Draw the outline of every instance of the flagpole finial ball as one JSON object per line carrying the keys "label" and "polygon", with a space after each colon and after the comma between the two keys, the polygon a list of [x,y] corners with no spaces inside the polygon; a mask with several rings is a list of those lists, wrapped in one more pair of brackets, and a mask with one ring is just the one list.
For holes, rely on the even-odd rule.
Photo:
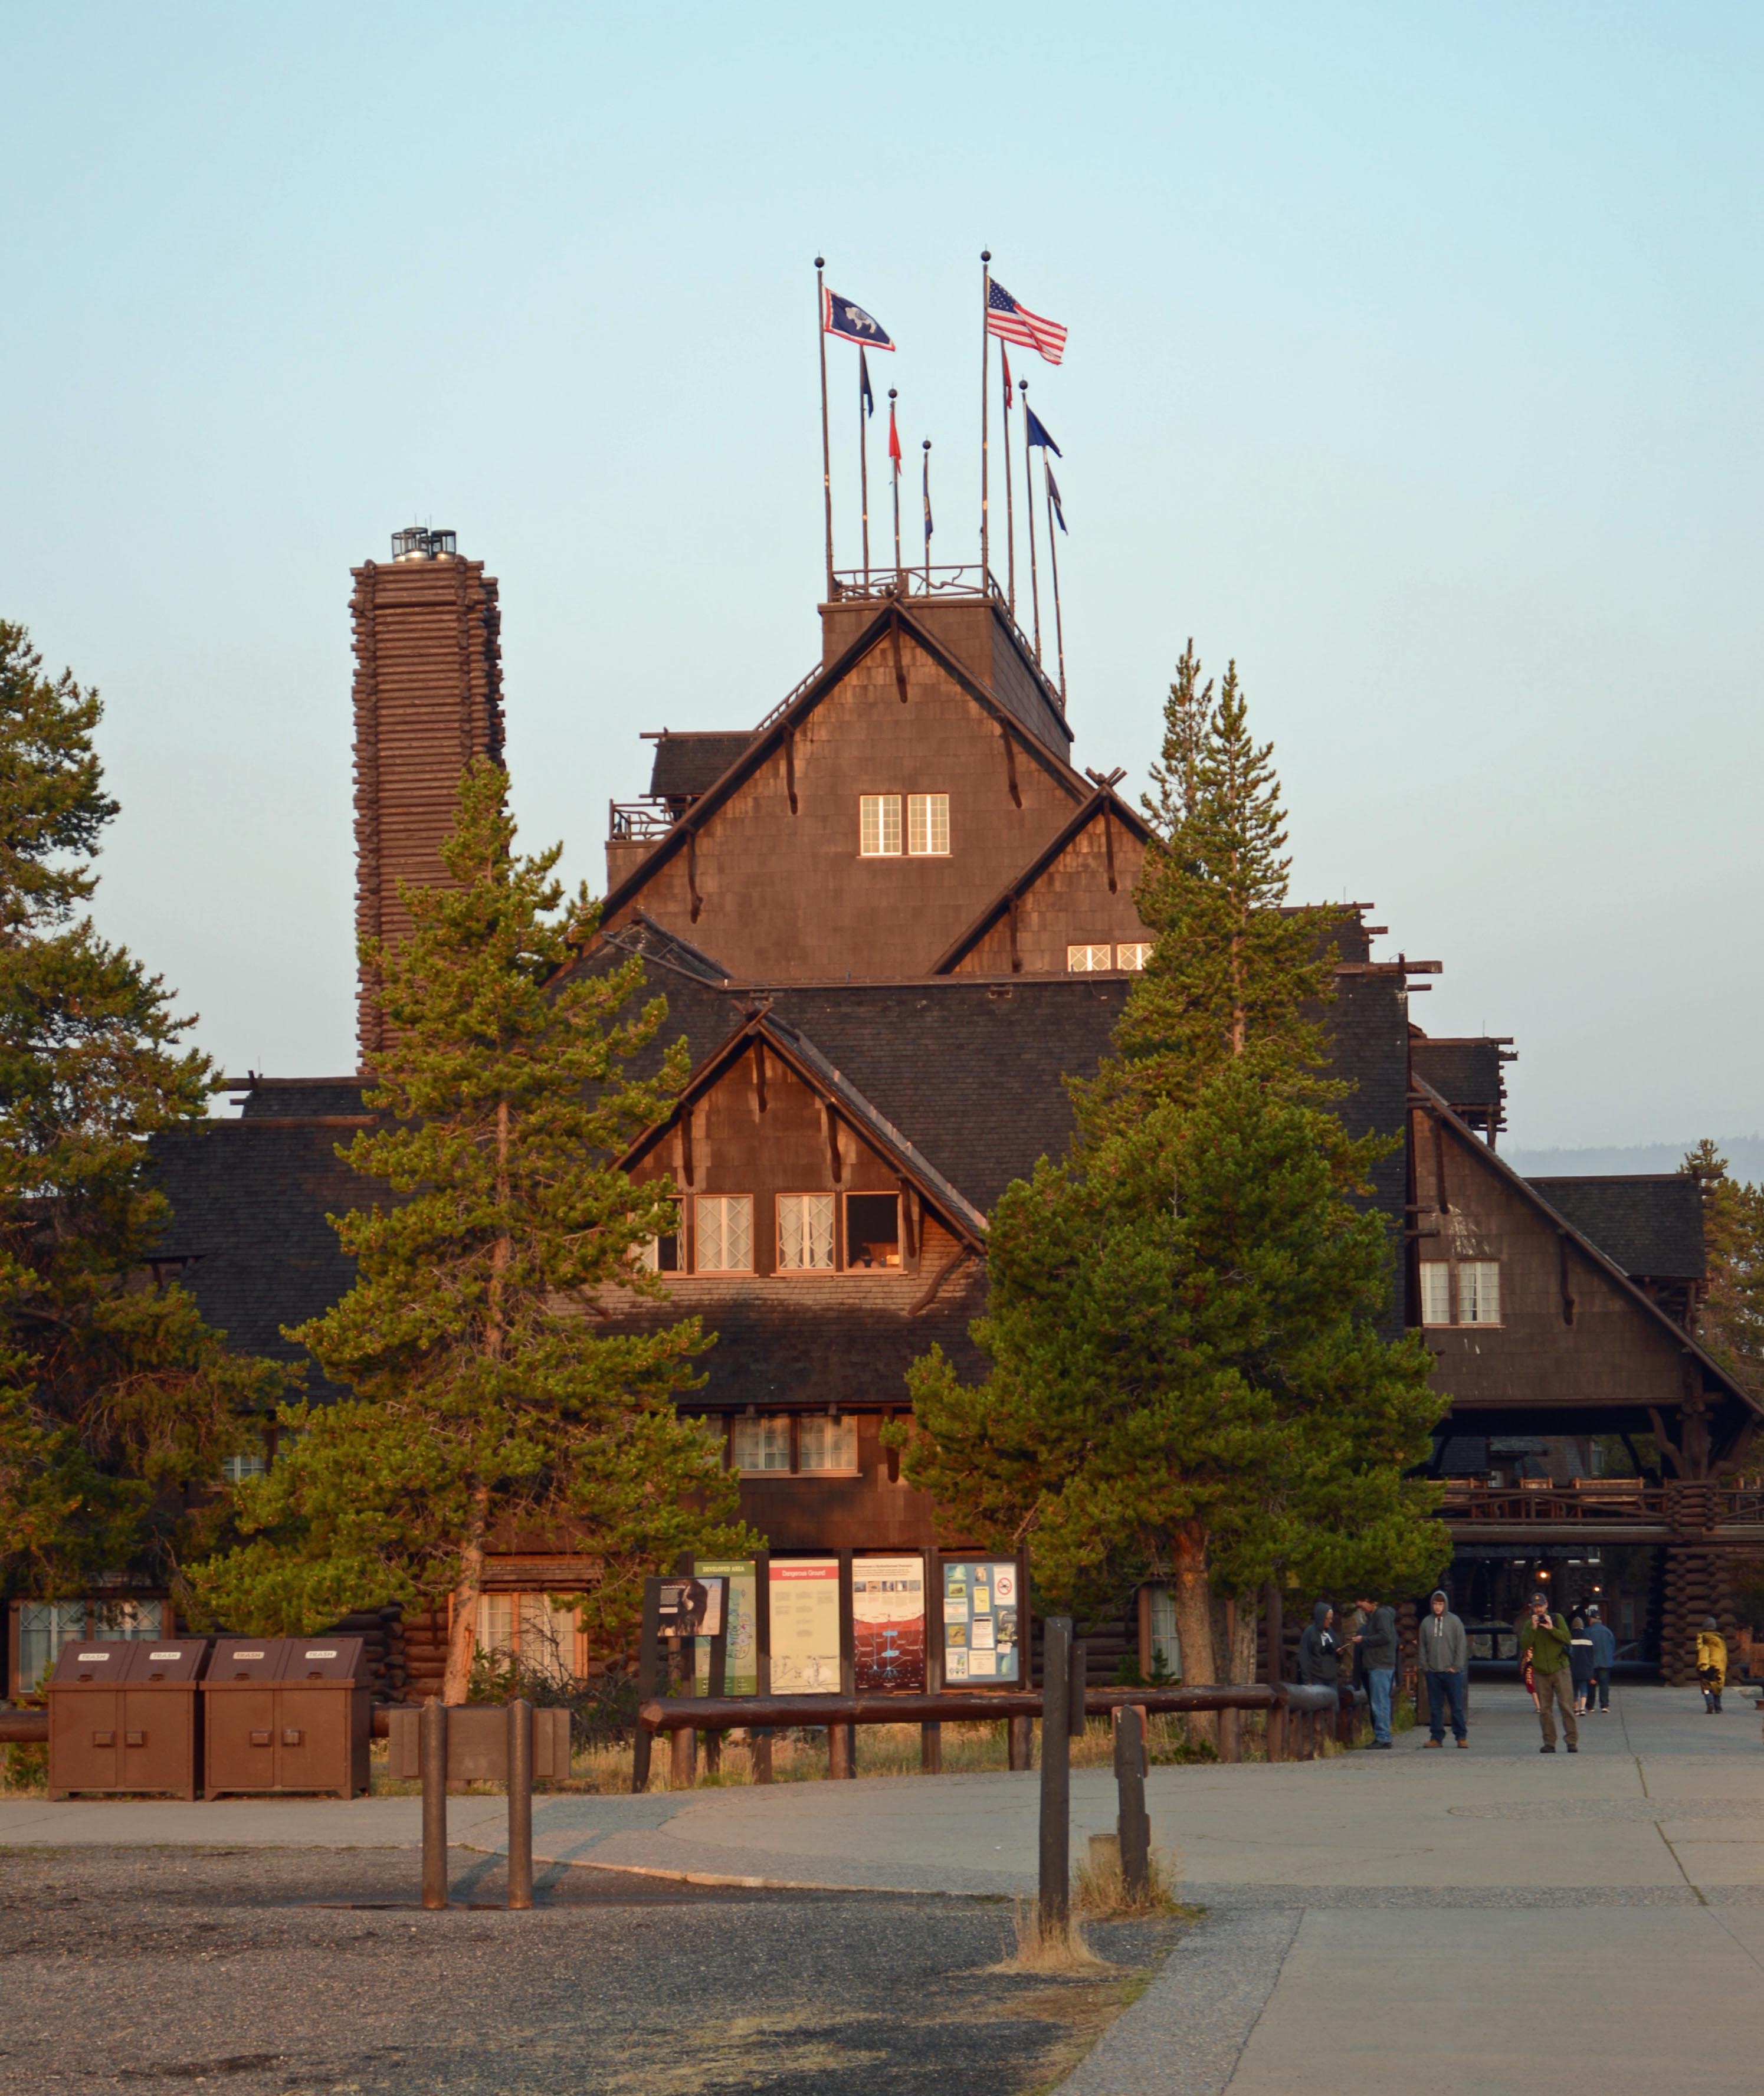
{"label": "flagpole finial ball", "polygon": [[991,258],[990,251],[982,250],[980,258],[984,264],[989,264]]}
{"label": "flagpole finial ball", "polygon": [[824,257],[818,254],[814,260],[814,265],[819,271],[824,267]]}
{"label": "flagpole finial ball", "polygon": [[928,439],[923,441],[923,449],[928,452],[932,448],[932,440]]}
{"label": "flagpole finial ball", "polygon": [[889,396],[891,401],[897,398],[897,390],[891,386],[889,390]]}

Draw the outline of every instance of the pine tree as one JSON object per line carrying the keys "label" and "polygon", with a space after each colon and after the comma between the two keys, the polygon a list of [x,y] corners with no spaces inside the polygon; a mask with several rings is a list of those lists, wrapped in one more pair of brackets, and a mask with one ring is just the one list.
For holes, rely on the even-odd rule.
{"label": "pine tree", "polygon": [[0,621],[0,1572],[44,1596],[76,1590],[98,1575],[129,1573],[175,1583],[188,1553],[207,1547],[224,1514],[218,1488],[224,1457],[250,1445],[250,1415],[265,1416],[286,1386],[282,1369],[230,1353],[181,1287],[156,1286],[150,1264],[168,1212],[147,1179],[147,1136],[205,1120],[212,1067],[180,1040],[190,1021],[172,1015],[168,992],[127,950],[102,940],[85,911],[97,884],[90,862],[118,807],[105,793],[94,737],[103,713],[98,696],[67,673],[49,679],[23,627]]}
{"label": "pine tree", "polygon": [[1706,1351],[1751,1395],[1764,1400],[1764,1186],[1735,1180],[1713,1142],[1705,1138],[1684,1159],[1679,1170],[1696,1180],[1702,1199],[1709,1286],[1698,1323],[1698,1338]]}
{"label": "pine tree", "polygon": [[357,1136],[346,1155],[354,1169],[397,1194],[334,1220],[359,1272],[353,1290],[329,1312],[294,1333],[351,1399],[284,1413],[299,1434],[290,1454],[240,1496],[250,1543],[205,1569],[203,1590],[215,1612],[266,1631],[315,1627],[343,1608],[385,1600],[453,1603],[445,1700],[465,1700],[487,1552],[517,1529],[590,1555],[595,1570],[578,1602],[580,1621],[606,1642],[624,1639],[639,1617],[643,1579],[690,1547],[723,1552],[751,1548],[718,1449],[675,1409],[706,1343],[696,1318],[640,1335],[602,1332],[596,1299],[605,1290],[665,1294],[640,1263],[647,1241],[675,1227],[669,1183],[634,1184],[610,1162],[638,1130],[667,1113],[685,1073],[683,1042],[646,1081],[626,1068],[666,1019],[661,998],[626,1013],[644,978],[635,958],[604,974],[565,969],[594,933],[598,910],[583,889],[568,902],[552,873],[561,848],[517,858],[502,770],[481,760],[461,782],[457,823],[442,854],[452,886],[404,892],[414,928],[400,945],[364,944],[392,1033],[368,1102],[388,1123]]}
{"label": "pine tree", "polygon": [[1271,1576],[1383,1584],[1433,1575],[1442,1549],[1428,1487],[1403,1475],[1424,1458],[1443,1402],[1428,1388],[1432,1360],[1418,1338],[1382,1338],[1395,1269],[1388,1224],[1358,1200],[1387,1138],[1350,1138],[1334,1109],[1346,1088],[1328,1077],[1320,1009],[1332,992],[1329,912],[1286,912],[1286,827],[1269,747],[1253,742],[1233,667],[1216,701],[1190,645],[1169,695],[1163,758],[1146,808],[1157,832],[1137,899],[1156,941],[1097,1079],[1073,1085],[1080,1128],[1070,1155],[1009,1189],[995,1211],[989,1243],[989,1303],[973,1335],[993,1366],[980,1386],[963,1386],[940,1352],[915,1364],[906,1474],[963,1524],[999,1548],[1028,1544],[1038,1593],[1085,1614],[1118,1604],[1124,1588],[1150,1574],[1172,1578],[1186,1680],[1215,1679],[1212,1589],[1246,1596]]}

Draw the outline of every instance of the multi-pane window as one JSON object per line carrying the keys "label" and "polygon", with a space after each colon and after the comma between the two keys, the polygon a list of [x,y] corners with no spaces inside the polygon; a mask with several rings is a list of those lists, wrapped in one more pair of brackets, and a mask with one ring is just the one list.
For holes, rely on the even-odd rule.
{"label": "multi-pane window", "polygon": [[475,1639],[479,1649],[500,1659],[517,1662],[522,1671],[561,1687],[576,1679],[576,1622],[574,1610],[558,1605],[545,1592],[490,1592],[479,1596]]}
{"label": "multi-pane window", "polygon": [[802,1473],[855,1472],[858,1469],[856,1419],[849,1415],[837,1418],[824,1414],[806,1413],[800,1417],[798,1469]]}
{"label": "multi-pane window", "polygon": [[168,1607],[159,1600],[102,1602],[78,1599],[55,1603],[22,1602],[17,1608],[18,1665],[17,1691],[23,1694],[38,1688],[64,1645],[79,1640],[134,1640],[157,1639],[167,1635]]}
{"label": "multi-pane window", "polygon": [[902,809],[899,794],[860,796],[860,855],[866,856],[900,855],[902,849]]}
{"label": "multi-pane window", "polygon": [[834,1196],[830,1194],[781,1194],[777,1201],[778,1268],[779,1271],[831,1270],[834,1264]]}
{"label": "multi-pane window", "polygon": [[[1420,1266],[1421,1323],[1425,1325],[1490,1325],[1500,1323],[1500,1264],[1495,1260],[1463,1260],[1454,1264],[1446,1261],[1421,1261]],[[1455,1282],[1456,1299],[1454,1313],[1453,1291]]]}
{"label": "multi-pane window", "polygon": [[695,1199],[696,1269],[698,1273],[752,1271],[752,1200],[749,1195],[700,1195]]}
{"label": "multi-pane window", "polygon": [[1094,944],[1072,944],[1067,947],[1067,965],[1069,972],[1083,972],[1107,971],[1111,966],[1111,947],[1108,942]]}
{"label": "multi-pane window", "polygon": [[654,1273],[672,1273],[680,1270],[679,1233],[675,1229],[648,1238],[639,1250],[639,1263],[645,1270]]}
{"label": "multi-pane window", "polygon": [[948,855],[950,849],[949,797],[946,794],[914,794],[908,797],[908,853],[912,855]]}
{"label": "multi-pane window", "polygon": [[1149,942],[1120,943],[1116,947],[1116,966],[1120,969],[1131,972],[1142,971],[1146,966],[1151,948]]}
{"label": "multi-pane window", "polygon": [[788,1473],[791,1468],[791,1418],[787,1413],[736,1417],[731,1421],[731,1466],[740,1473]]}
{"label": "multi-pane window", "polygon": [[264,1475],[268,1469],[265,1454],[260,1450],[251,1453],[233,1455],[225,1457],[223,1465],[224,1474],[228,1482],[238,1483],[247,1479]]}

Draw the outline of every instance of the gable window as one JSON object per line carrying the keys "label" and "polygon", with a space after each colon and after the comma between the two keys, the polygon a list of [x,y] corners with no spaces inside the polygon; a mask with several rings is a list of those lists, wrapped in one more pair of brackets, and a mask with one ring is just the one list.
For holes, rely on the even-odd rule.
{"label": "gable window", "polygon": [[803,1473],[858,1472],[856,1418],[848,1415],[837,1418],[825,1414],[804,1413],[798,1423],[799,1447],[798,1470]]}
{"label": "gable window", "polygon": [[701,1195],[695,1199],[696,1272],[752,1272],[752,1199],[747,1195]]}
{"label": "gable window", "polygon": [[947,855],[950,850],[949,797],[946,794],[914,794],[908,797],[908,853],[912,855]]}
{"label": "gable window", "polygon": [[1116,947],[1116,966],[1120,969],[1131,972],[1142,971],[1146,966],[1151,948],[1149,942],[1120,943]]}
{"label": "gable window", "polygon": [[1067,949],[1067,966],[1069,972],[1107,972],[1111,966],[1111,947],[1107,942],[1096,944],[1069,944]]}
{"label": "gable window", "polygon": [[902,851],[902,821],[901,796],[896,795],[864,795],[860,797],[860,856],[898,856]]}
{"label": "gable window", "polygon": [[676,1273],[681,1269],[679,1237],[678,1229],[648,1238],[639,1249],[639,1264],[645,1270],[653,1273]]}
{"label": "gable window", "polygon": [[779,1271],[831,1271],[834,1265],[833,1233],[834,1197],[832,1194],[783,1194],[777,1198],[778,1264]]}
{"label": "gable window", "polygon": [[1500,1323],[1500,1264],[1495,1260],[1464,1260],[1454,1264],[1446,1261],[1421,1261],[1420,1266],[1421,1323],[1429,1326],[1493,1325]]}
{"label": "gable window", "polygon": [[845,1196],[846,1263],[847,1270],[874,1270],[900,1266],[899,1199],[896,1194],[855,1194]]}
{"label": "gable window", "polygon": [[792,1466],[791,1438],[792,1421],[788,1414],[773,1414],[750,1417],[737,1416],[731,1421],[731,1467],[742,1474],[789,1472]]}

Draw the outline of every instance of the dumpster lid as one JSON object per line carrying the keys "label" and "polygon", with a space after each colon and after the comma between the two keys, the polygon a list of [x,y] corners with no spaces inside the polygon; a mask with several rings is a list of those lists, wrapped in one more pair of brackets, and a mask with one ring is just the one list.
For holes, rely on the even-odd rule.
{"label": "dumpster lid", "polygon": [[326,1635],[286,1641],[287,1656],[282,1678],[285,1683],[315,1680],[351,1680],[359,1675],[365,1640],[360,1636]]}
{"label": "dumpster lid", "polygon": [[131,1660],[137,1648],[135,1641],[91,1640],[64,1644],[57,1657],[49,1685],[52,1688],[90,1687],[103,1688],[120,1685],[129,1675]]}
{"label": "dumpster lid", "polygon": [[281,1677],[288,1642],[279,1639],[225,1637],[216,1640],[204,1683],[207,1688],[227,1688],[237,1684],[270,1683]]}
{"label": "dumpster lid", "polygon": [[194,1681],[201,1675],[209,1650],[209,1640],[205,1638],[176,1638],[149,1641],[136,1641],[135,1653],[127,1679],[130,1688],[162,1682],[176,1683]]}

